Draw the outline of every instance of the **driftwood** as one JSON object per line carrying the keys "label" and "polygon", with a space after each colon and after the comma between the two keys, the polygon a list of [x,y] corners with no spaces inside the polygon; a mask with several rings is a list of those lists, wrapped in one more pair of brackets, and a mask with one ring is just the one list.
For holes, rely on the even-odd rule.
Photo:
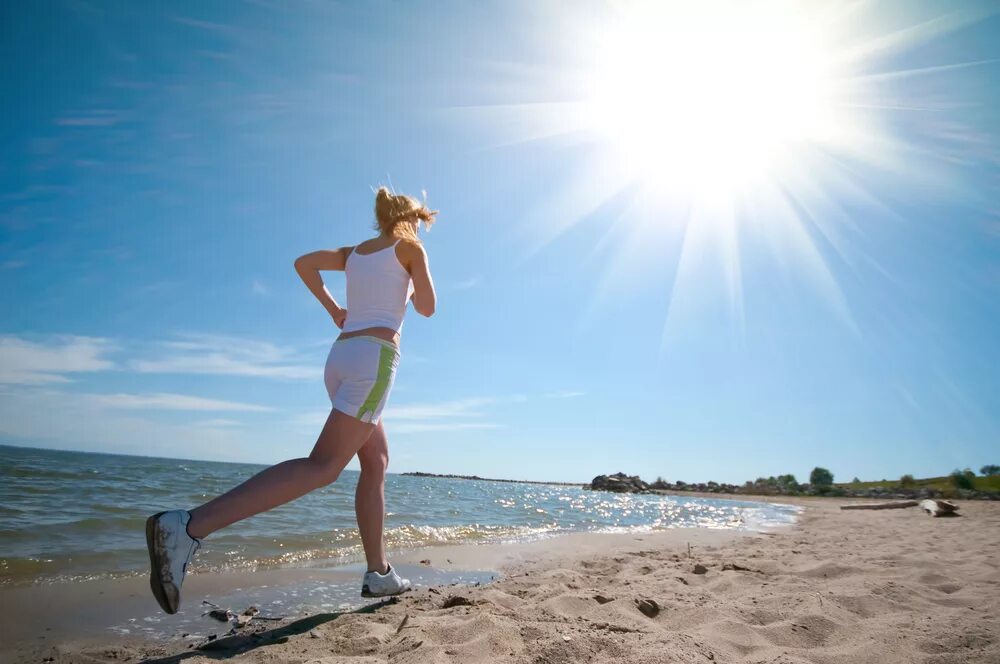
{"label": "driftwood", "polygon": [[907,500],[905,501],[898,501],[882,503],[877,503],[855,504],[841,506],[840,509],[845,510],[873,510],[892,509],[913,507],[919,504],[916,500]]}
{"label": "driftwood", "polygon": [[931,499],[925,499],[920,502],[920,507],[928,513],[936,517],[944,515],[952,515],[958,510],[958,506],[948,501]]}

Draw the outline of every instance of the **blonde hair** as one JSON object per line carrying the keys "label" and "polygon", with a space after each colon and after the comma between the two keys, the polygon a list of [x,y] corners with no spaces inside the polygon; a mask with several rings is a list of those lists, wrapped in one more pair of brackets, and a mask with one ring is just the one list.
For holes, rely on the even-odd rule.
{"label": "blonde hair", "polygon": [[384,186],[378,189],[375,196],[375,204],[374,208],[376,220],[375,229],[381,233],[392,237],[419,242],[415,228],[406,222],[420,221],[424,223],[425,229],[429,230],[434,221],[438,211],[428,209],[424,203],[410,196],[394,193]]}

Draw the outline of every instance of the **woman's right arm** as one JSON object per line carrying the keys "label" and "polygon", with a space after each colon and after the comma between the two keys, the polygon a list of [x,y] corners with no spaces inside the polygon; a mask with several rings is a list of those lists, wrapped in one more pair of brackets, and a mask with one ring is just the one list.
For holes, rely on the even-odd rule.
{"label": "woman's right arm", "polygon": [[416,311],[426,317],[434,315],[436,304],[436,296],[430,271],[426,252],[421,244],[413,242],[402,242],[400,257],[404,266],[410,274],[413,284],[414,291],[412,297],[413,304]]}
{"label": "woman's right arm", "polygon": [[326,288],[319,273],[320,270],[344,270],[347,258],[353,247],[343,247],[336,250],[322,250],[303,255],[295,260],[295,268],[300,277],[308,288],[329,313],[337,326],[342,328],[346,314],[346,310],[339,306]]}

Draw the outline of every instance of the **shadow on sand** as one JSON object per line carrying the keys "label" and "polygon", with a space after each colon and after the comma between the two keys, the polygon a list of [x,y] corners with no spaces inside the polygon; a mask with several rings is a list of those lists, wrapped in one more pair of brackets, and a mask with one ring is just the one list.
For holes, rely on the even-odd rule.
{"label": "shadow on sand", "polygon": [[210,641],[192,649],[171,656],[143,660],[143,664],[174,664],[192,657],[198,656],[220,660],[227,659],[263,647],[286,643],[290,637],[308,632],[343,615],[373,613],[384,607],[395,603],[397,599],[391,598],[385,601],[364,606],[356,610],[330,613],[322,613],[302,618],[281,627],[256,633],[240,633]]}

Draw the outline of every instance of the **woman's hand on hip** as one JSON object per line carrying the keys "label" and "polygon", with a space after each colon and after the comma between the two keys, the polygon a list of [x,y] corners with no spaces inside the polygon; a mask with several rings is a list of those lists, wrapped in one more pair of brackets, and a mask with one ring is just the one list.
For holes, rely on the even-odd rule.
{"label": "woman's hand on hip", "polygon": [[347,312],[346,308],[337,307],[334,311],[331,312],[331,315],[335,324],[338,328],[343,329],[346,318]]}

